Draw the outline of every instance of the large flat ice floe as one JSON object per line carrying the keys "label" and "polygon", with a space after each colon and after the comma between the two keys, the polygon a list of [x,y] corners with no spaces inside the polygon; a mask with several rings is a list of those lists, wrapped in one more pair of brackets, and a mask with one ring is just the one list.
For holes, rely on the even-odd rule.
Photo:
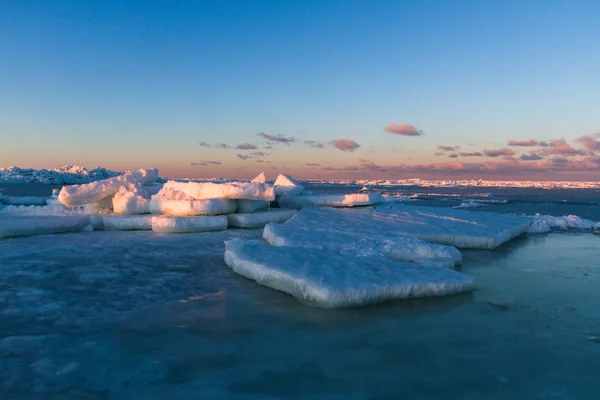
{"label": "large flat ice floe", "polygon": [[152,230],[152,215],[129,215],[125,216],[103,216],[103,229],[109,231],[119,231],[142,230]]}
{"label": "large flat ice floe", "polygon": [[153,197],[150,201],[150,212],[154,214],[161,214],[175,216],[190,216],[213,215],[228,214],[236,211],[237,205],[236,200],[222,199],[188,200],[171,200],[159,197]]}
{"label": "large flat ice floe", "polygon": [[473,278],[449,269],[403,263],[377,259],[372,262],[365,259],[332,252],[293,247],[273,247],[261,241],[243,241],[237,238],[226,242],[225,263],[237,273],[267,287],[285,292],[307,303],[325,308],[339,308],[365,305],[389,300],[449,295],[473,290]]}
{"label": "large flat ice floe", "polygon": [[228,224],[226,216],[209,216],[187,217],[159,216],[152,216],[152,229],[154,232],[165,233],[189,233],[213,231],[226,229]]}
{"label": "large flat ice floe", "polygon": [[74,232],[80,232],[90,225],[90,219],[86,216],[63,216],[59,217],[51,216],[8,216],[0,218],[0,238],[8,237],[29,236],[48,234]]}
{"label": "large flat ice floe", "polygon": [[400,204],[378,206],[372,209],[304,208],[284,224],[292,228],[303,228],[323,232],[329,232],[332,236],[337,232],[350,232],[358,235],[395,237],[402,236],[416,238],[435,243],[462,248],[473,248],[494,249],[509,240],[526,232],[532,222],[531,217],[466,211],[455,209],[411,206]]}
{"label": "large flat ice floe", "polygon": [[334,232],[320,231],[306,227],[299,227],[288,224],[268,224],[263,231],[263,238],[270,244],[274,246],[287,246],[336,252],[366,258],[384,257],[390,260],[443,267],[452,267],[463,259],[461,253],[454,247],[430,243],[419,239],[404,237],[391,237],[380,234],[363,235],[352,231],[338,231]]}
{"label": "large flat ice floe", "polygon": [[270,211],[250,213],[231,214],[227,215],[228,223],[230,227],[249,228],[258,228],[263,227],[267,224],[272,223],[281,223],[292,217],[297,211],[295,210],[272,210]]}
{"label": "large flat ice floe", "polygon": [[335,194],[325,194],[303,195],[294,196],[288,195],[284,195],[278,198],[278,206],[286,208],[292,208],[299,209],[305,207],[349,207],[375,205],[384,202],[384,199],[381,193],[375,192],[369,193]]}
{"label": "large flat ice floe", "polygon": [[22,197],[18,197],[8,196],[0,194],[0,204],[23,206],[38,205],[46,205],[48,200],[51,199],[48,197],[28,196]]}
{"label": "large flat ice floe", "polygon": [[273,187],[265,183],[253,182],[233,182],[227,183],[197,182],[187,182],[169,181],[164,185],[163,189],[171,189],[175,191],[183,193],[191,198],[199,200],[208,199],[233,199],[262,200],[271,201],[275,199]]}
{"label": "large flat ice floe", "polygon": [[69,186],[64,186],[59,193],[58,200],[64,205],[70,207],[94,203],[113,195],[119,191],[120,187],[131,185],[144,185],[158,180],[158,169],[142,169],[138,171],[127,173],[123,175],[107,179],[86,184]]}

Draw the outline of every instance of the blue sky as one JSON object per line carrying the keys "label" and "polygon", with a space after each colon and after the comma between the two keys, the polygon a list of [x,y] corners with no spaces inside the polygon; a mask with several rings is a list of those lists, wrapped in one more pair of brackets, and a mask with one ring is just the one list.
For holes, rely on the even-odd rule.
{"label": "blue sky", "polygon": [[[594,145],[579,138],[600,133],[600,53],[598,49],[600,2],[594,1],[258,1],[8,1],[0,4],[0,166],[49,167],[70,164],[126,169],[157,166],[164,176],[249,176],[262,170],[290,172],[303,177],[472,177],[519,176],[538,179],[600,179],[600,162]],[[386,132],[387,124],[412,124],[424,132],[417,137]],[[342,151],[329,144],[334,139],[351,139],[361,147]],[[508,146],[508,140],[545,140],[550,146]],[[259,133],[297,139],[289,145],[264,140]],[[485,150],[507,149],[503,158],[485,156]],[[575,151],[547,151],[560,145],[563,138]],[[256,145],[256,150],[235,150],[242,142]],[[453,152],[436,150],[439,145],[461,147]],[[304,144],[307,140],[322,142],[322,150]],[[524,161],[520,158],[537,153],[541,159]],[[234,148],[215,149],[216,143],[224,143]],[[460,153],[479,153],[483,156],[463,157]],[[249,155],[260,150],[268,156]]]}

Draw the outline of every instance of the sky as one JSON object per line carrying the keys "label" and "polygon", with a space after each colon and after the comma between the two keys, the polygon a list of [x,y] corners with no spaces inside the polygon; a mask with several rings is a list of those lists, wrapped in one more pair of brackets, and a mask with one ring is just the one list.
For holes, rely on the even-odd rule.
{"label": "sky", "polygon": [[600,53],[598,49],[600,1],[560,1],[306,0],[100,1],[76,0],[48,1],[1,0],[0,7],[0,167],[51,168],[69,164],[125,170],[156,167],[167,177],[251,177],[264,169],[271,180],[284,171],[300,178],[351,179],[480,179],[600,180]]}

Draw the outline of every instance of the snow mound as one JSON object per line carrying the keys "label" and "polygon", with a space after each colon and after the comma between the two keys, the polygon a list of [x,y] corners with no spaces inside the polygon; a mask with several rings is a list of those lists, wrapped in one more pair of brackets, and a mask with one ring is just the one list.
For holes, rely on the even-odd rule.
{"label": "snow mound", "polygon": [[27,196],[25,197],[13,197],[0,194],[0,203],[8,205],[23,205],[27,206],[32,205],[46,205],[50,198],[46,197]]}
{"label": "snow mound", "polygon": [[198,200],[192,199],[181,192],[173,191],[170,187],[160,191],[157,195],[153,196],[149,203],[149,209],[151,213],[178,216],[218,215],[231,213],[235,212],[237,208],[237,204],[235,200],[223,199],[210,199]]}
{"label": "snow mound", "polygon": [[292,217],[297,211],[295,210],[270,210],[272,211],[249,213],[231,214],[227,215],[228,223],[229,227],[250,228],[256,228],[263,227],[267,224],[272,223],[281,223]]}
{"label": "snow mound", "polygon": [[0,168],[0,182],[12,184],[32,184],[30,183],[65,185],[87,183],[110,178],[123,174],[123,172],[117,171],[113,171],[102,168],[97,168],[90,170],[81,166],[76,165],[74,166],[65,166],[49,170],[47,169],[36,170],[31,168],[26,169],[13,166],[6,168]]}
{"label": "snow mound", "polygon": [[450,269],[401,263],[378,259],[372,263],[367,260],[337,253],[294,247],[274,247],[259,241],[244,242],[238,238],[226,242],[225,263],[237,273],[267,287],[285,292],[312,305],[325,308],[337,308],[359,306],[395,299],[400,299],[449,295],[473,290],[473,278]]}
{"label": "snow mound", "polygon": [[462,255],[456,248],[444,245],[434,244],[418,239],[403,237],[389,237],[382,235],[363,235],[350,231],[338,231],[334,232],[320,231],[306,227],[298,227],[287,224],[268,224],[263,231],[263,239],[273,246],[286,246],[336,252],[366,258],[384,257],[390,260],[442,267],[452,267],[462,261]]}
{"label": "snow mound", "polygon": [[180,192],[191,198],[199,200],[208,199],[235,199],[258,200],[264,200],[271,201],[275,199],[274,194],[273,187],[264,183],[233,182],[227,183],[197,182],[189,182],[167,181],[162,189],[171,189],[175,191]]}
{"label": "snow mound", "polygon": [[30,236],[46,234],[74,232],[79,232],[91,224],[88,217],[84,216],[64,216],[60,217],[46,216],[39,216],[35,217],[27,216],[11,216],[0,218],[0,238],[9,237],[26,236]]}
{"label": "snow mound", "polygon": [[123,215],[146,214],[150,212],[150,194],[145,190],[143,186],[130,184],[126,186],[121,186],[112,199],[112,207],[115,214]]}
{"label": "snow mound", "polygon": [[254,178],[253,178],[251,182],[254,183],[266,183],[266,176],[264,172],[264,171],[262,172]]}
{"label": "snow mound", "polygon": [[103,226],[104,230],[113,231],[145,230],[152,230],[152,215],[130,215],[126,216],[103,216]]}
{"label": "snow mound", "polygon": [[263,211],[268,209],[268,202],[259,200],[237,200],[237,211],[241,213],[251,213],[259,211]]}
{"label": "snow mound", "polygon": [[125,186],[138,184],[142,185],[150,183],[158,179],[158,170],[154,169],[142,170],[131,172],[123,175],[91,183],[80,185],[65,186],[61,190],[58,197],[59,201],[64,205],[70,207],[93,203],[101,200],[113,195],[118,192],[121,186]]}
{"label": "snow mound", "polygon": [[155,216],[152,216],[152,229],[154,232],[165,233],[186,233],[212,231],[226,229],[228,224],[226,216],[210,216],[188,217]]}
{"label": "snow mound", "polygon": [[493,249],[505,242],[526,232],[533,220],[529,217],[469,211],[455,209],[414,206],[395,203],[364,209],[304,208],[285,224],[297,228],[308,228],[333,234],[337,232],[350,232],[365,236],[378,236],[384,233],[388,237],[405,236],[424,240],[429,242],[462,248],[476,248]]}
{"label": "snow mound", "polygon": [[553,228],[564,229],[582,229],[586,230],[593,229],[600,229],[600,222],[596,222],[591,220],[583,219],[575,215],[571,215],[559,217],[536,214],[533,218],[533,222],[527,232],[530,233],[543,233],[551,231]]}
{"label": "snow mound", "polygon": [[285,195],[278,199],[278,205],[281,207],[299,209],[305,207],[348,207],[374,205],[384,202],[382,194],[378,192],[371,192],[367,193],[339,194],[328,194],[306,195],[295,196]]}
{"label": "snow mound", "polygon": [[305,188],[298,183],[295,179],[288,175],[284,174],[280,174],[274,183],[274,190],[277,197],[284,195],[294,196],[299,194]]}

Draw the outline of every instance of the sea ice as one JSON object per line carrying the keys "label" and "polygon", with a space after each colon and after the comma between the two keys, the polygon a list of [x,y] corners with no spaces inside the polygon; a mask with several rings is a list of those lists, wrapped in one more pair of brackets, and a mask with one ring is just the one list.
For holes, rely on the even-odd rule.
{"label": "sea ice", "polygon": [[260,200],[237,200],[237,211],[241,213],[251,213],[259,211],[263,211],[268,209],[268,202]]}
{"label": "sea ice", "polygon": [[249,213],[231,214],[227,215],[228,223],[229,227],[250,228],[256,228],[263,227],[267,224],[272,223],[280,223],[285,221],[292,217],[297,211],[295,210],[272,210],[270,211]]}
{"label": "sea ice", "polygon": [[152,230],[152,220],[153,216],[149,215],[129,215],[125,216],[103,216],[103,226],[104,230],[113,231],[144,230]]}
{"label": "sea ice", "polygon": [[596,222],[591,220],[583,219],[575,215],[571,215],[559,217],[536,214],[533,218],[533,222],[527,232],[530,233],[543,233],[551,231],[553,228],[566,229],[600,229],[600,222]]}
{"label": "sea ice", "polygon": [[298,183],[295,179],[288,175],[284,174],[280,174],[274,183],[274,190],[277,197],[281,196],[285,194],[292,196],[298,195],[305,188]]}
{"label": "sea ice", "polygon": [[198,200],[209,199],[235,199],[258,200],[264,200],[271,201],[275,198],[272,186],[264,183],[232,182],[226,183],[198,182],[189,182],[167,181],[162,189],[172,189],[176,191],[181,192],[190,197]]}
{"label": "sea ice", "polygon": [[176,216],[186,216],[215,215],[226,214],[235,212],[237,208],[236,200],[222,199],[188,200],[170,200],[155,196],[150,201],[150,211],[154,214],[162,214]]}
{"label": "sea ice", "polygon": [[337,308],[366,305],[393,299],[399,299],[448,295],[473,290],[473,278],[449,269],[403,263],[377,259],[372,262],[366,259],[325,251],[293,247],[274,247],[260,241],[243,241],[238,238],[226,242],[225,263],[237,273],[270,288],[285,292],[301,300],[323,308]]}
{"label": "sea ice", "polygon": [[112,207],[115,214],[123,215],[146,214],[150,212],[150,198],[151,196],[142,185],[129,185],[120,187],[118,191],[112,199]]}
{"label": "sea ice", "polygon": [[22,205],[26,206],[33,205],[46,205],[49,198],[47,197],[25,196],[27,197],[15,197],[3,195],[0,194],[0,203],[3,203],[7,205]]}
{"label": "sea ice", "polygon": [[304,208],[285,224],[297,228],[302,227],[331,233],[340,232],[350,232],[365,236],[384,234],[388,237],[405,236],[460,248],[479,248],[492,249],[513,238],[526,232],[532,221],[531,217],[468,211],[446,208],[422,207],[394,203],[378,206],[374,208],[360,209]]}
{"label": "sea ice", "polygon": [[334,232],[320,231],[306,227],[296,227],[289,224],[270,224],[265,226],[263,237],[268,243],[274,246],[288,246],[338,252],[344,254],[354,255],[360,257],[374,257],[383,256],[390,260],[443,267],[452,267],[457,263],[461,262],[462,258],[461,254],[455,247],[429,243],[419,239],[398,236],[392,237],[381,234],[364,235],[350,231],[338,231]]}
{"label": "sea ice", "polygon": [[348,207],[374,205],[384,202],[382,194],[378,192],[371,192],[369,193],[337,194],[327,194],[305,195],[293,196],[285,195],[277,199],[280,207],[299,209],[305,207]]}
{"label": "sea ice", "polygon": [[254,178],[253,178],[251,182],[254,183],[266,183],[266,176],[264,172],[264,171],[262,172]]}
{"label": "sea ice", "polygon": [[157,216],[152,216],[152,229],[154,232],[167,233],[186,233],[210,231],[221,230],[226,229],[228,224],[226,216],[222,215],[223,216],[209,216],[187,217]]}
{"label": "sea ice", "polygon": [[8,216],[6,217],[0,217],[0,238],[6,237],[29,236],[57,233],[76,232],[81,231],[91,223],[87,216],[63,216],[59,217],[51,216]]}
{"label": "sea ice", "polygon": [[127,173],[123,175],[103,180],[81,185],[64,186],[61,191],[58,197],[59,201],[66,206],[70,207],[93,203],[117,193],[120,187],[130,184],[139,184],[143,185],[158,180],[158,169],[150,169],[146,170],[142,169],[138,171]]}

